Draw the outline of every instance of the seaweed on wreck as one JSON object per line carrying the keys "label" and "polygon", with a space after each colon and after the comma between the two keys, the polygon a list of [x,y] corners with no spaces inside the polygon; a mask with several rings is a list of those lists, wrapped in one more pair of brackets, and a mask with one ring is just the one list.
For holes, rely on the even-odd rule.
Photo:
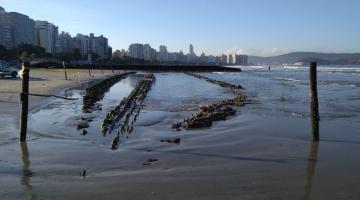
{"label": "seaweed on wreck", "polygon": [[156,77],[152,74],[149,74],[144,77],[135,87],[129,95],[129,96],[123,99],[120,104],[108,113],[103,121],[102,126],[102,132],[104,135],[108,132],[110,133],[114,130],[115,126],[121,119],[125,118],[123,124],[119,130],[118,129],[117,136],[113,140],[111,145],[111,149],[113,150],[117,149],[118,144],[120,141],[120,134],[129,137],[133,130],[133,126],[137,119],[139,115],[142,103],[146,97]]}
{"label": "seaweed on wreck", "polygon": [[238,90],[244,88],[239,85],[238,86],[215,80],[195,74],[187,73],[189,75],[194,76],[200,79],[204,79],[212,83],[217,84],[223,87],[231,88],[235,96],[234,98],[221,100],[215,103],[207,105],[200,106],[196,112],[190,117],[185,119],[181,122],[176,122],[172,124],[172,128],[175,129],[180,130],[181,126],[187,129],[211,127],[214,121],[226,120],[228,116],[236,115],[236,111],[234,107],[240,106],[244,106],[246,102],[246,95],[242,92]]}

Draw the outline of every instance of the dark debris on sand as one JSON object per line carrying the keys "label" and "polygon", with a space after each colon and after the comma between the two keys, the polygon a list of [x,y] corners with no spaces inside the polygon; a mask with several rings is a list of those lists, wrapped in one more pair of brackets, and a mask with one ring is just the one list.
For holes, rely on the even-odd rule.
{"label": "dark debris on sand", "polygon": [[185,119],[181,122],[176,122],[172,124],[172,128],[178,130],[182,127],[187,129],[200,128],[211,127],[214,121],[226,120],[228,116],[236,115],[236,111],[234,107],[239,106],[244,106],[246,102],[246,95],[239,89],[243,89],[243,87],[239,85],[235,85],[228,83],[211,79],[203,76],[191,73],[185,73],[189,75],[196,77],[221,86],[231,88],[236,98],[220,100],[216,103],[211,104],[202,106],[200,106],[196,112],[190,117]]}

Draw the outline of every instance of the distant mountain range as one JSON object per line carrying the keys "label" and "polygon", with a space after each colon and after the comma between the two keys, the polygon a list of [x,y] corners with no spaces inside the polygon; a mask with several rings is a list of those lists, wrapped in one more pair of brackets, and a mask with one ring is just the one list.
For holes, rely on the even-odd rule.
{"label": "distant mountain range", "polygon": [[277,56],[267,57],[249,56],[248,61],[254,64],[292,64],[302,62],[305,64],[315,60],[319,64],[323,64],[330,65],[334,64],[351,65],[360,64],[360,53],[328,53],[308,52],[295,52]]}

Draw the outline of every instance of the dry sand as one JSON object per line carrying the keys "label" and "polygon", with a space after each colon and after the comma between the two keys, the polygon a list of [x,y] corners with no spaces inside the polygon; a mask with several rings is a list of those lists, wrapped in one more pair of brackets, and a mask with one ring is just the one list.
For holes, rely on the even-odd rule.
{"label": "dry sand", "polygon": [[[62,89],[79,85],[79,82],[91,81],[92,80],[102,78],[113,74],[111,70],[104,70],[103,72],[100,70],[91,70],[91,76],[90,78],[88,70],[70,70],[67,72],[68,80],[65,80],[64,72],[60,70],[32,69],[30,72],[30,85],[29,87],[30,93],[43,94],[56,94]],[[20,78],[13,79],[11,78],[0,78],[0,103],[13,103],[18,104],[19,94],[21,91],[21,86],[22,82]],[[44,98],[34,97],[30,97],[30,107],[33,108],[37,106],[42,103],[40,100]],[[115,71],[116,74],[122,71]]]}

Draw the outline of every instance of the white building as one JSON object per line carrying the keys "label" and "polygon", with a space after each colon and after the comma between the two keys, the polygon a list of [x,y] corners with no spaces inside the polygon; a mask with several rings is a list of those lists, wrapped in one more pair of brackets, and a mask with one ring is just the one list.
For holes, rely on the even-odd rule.
{"label": "white building", "polygon": [[159,52],[157,56],[157,59],[160,61],[168,61],[168,57],[169,57],[168,55],[167,46],[163,45],[160,45],[159,48]]}
{"label": "white building", "polygon": [[135,58],[138,59],[144,59],[144,45],[142,44],[134,43],[136,44],[131,44],[129,47],[128,51],[129,57]]}
{"label": "white building", "polygon": [[47,53],[53,54],[57,52],[56,49],[56,48],[58,45],[58,27],[46,21],[36,21],[35,24],[35,29],[36,45],[44,48]]}

